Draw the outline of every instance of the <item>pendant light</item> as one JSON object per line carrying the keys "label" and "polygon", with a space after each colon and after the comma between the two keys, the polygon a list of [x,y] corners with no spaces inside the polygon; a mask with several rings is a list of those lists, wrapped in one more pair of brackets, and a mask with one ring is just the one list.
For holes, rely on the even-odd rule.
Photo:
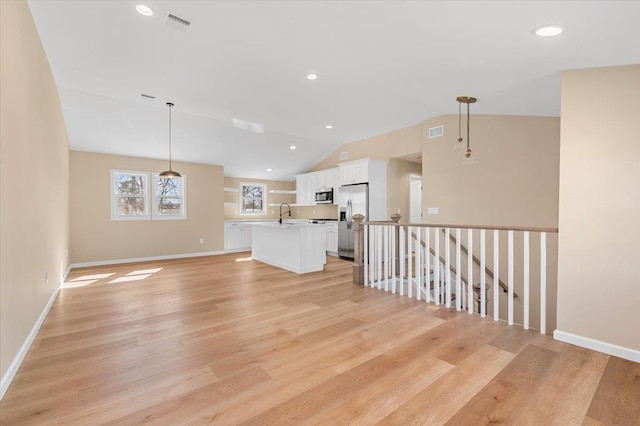
{"label": "pendant light", "polygon": [[159,177],[164,178],[181,178],[181,173],[172,170],[172,164],[171,141],[171,109],[174,105],[173,103],[167,102],[166,105],[169,109],[169,170],[162,171],[159,175]]}
{"label": "pendant light", "polygon": [[467,133],[466,146],[465,157],[468,158],[471,156],[470,141],[470,104],[474,103],[478,100],[473,97],[461,96],[456,99],[459,103],[459,133],[458,142],[462,142],[462,138],[460,134],[461,112],[461,104],[463,103],[467,104]]}

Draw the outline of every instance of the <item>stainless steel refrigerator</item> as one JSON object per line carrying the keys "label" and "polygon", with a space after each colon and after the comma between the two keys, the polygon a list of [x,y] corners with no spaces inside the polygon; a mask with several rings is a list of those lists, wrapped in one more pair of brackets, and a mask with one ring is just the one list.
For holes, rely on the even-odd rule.
{"label": "stainless steel refrigerator", "polygon": [[353,217],[356,214],[362,214],[368,220],[369,211],[368,194],[368,184],[358,184],[352,185],[340,186],[338,194],[339,213],[338,234],[338,256],[345,259],[354,259],[354,244]]}

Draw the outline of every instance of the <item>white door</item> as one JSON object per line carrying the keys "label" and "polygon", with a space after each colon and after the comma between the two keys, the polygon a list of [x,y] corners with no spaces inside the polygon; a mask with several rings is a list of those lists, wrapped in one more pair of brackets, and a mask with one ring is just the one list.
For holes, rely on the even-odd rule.
{"label": "white door", "polygon": [[409,219],[410,223],[422,223],[422,178],[418,176],[410,176],[409,211],[410,218]]}

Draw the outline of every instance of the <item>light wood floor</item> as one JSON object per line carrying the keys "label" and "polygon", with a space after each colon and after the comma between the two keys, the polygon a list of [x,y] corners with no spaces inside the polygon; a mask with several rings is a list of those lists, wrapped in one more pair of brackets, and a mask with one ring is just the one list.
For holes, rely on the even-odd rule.
{"label": "light wood floor", "polygon": [[[68,279],[79,286],[62,290],[14,381],[0,404],[1,424],[135,425],[145,423],[168,425],[195,424],[323,424],[327,425],[376,424],[462,425],[491,423],[543,425],[640,424],[640,365],[555,341],[547,336],[400,297],[351,284],[351,264],[331,257],[325,271],[300,276],[250,260],[241,261],[249,253],[75,270]],[[114,274],[85,285],[86,275]]]}

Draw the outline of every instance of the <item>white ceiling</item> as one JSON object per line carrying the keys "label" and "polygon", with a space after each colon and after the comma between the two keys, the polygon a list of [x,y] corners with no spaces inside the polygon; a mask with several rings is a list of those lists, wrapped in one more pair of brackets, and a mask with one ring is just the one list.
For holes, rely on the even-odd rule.
{"label": "white ceiling", "polygon": [[[224,165],[225,175],[269,179],[290,179],[316,164],[342,144],[407,126],[441,114],[457,113],[456,96],[467,95],[479,98],[471,113],[553,116],[560,115],[560,70],[640,63],[640,1],[629,1],[115,1],[80,1],[30,0],[30,7],[59,89],[71,149],[163,159],[168,157],[168,113],[164,102],[173,101],[173,154],[175,160]],[[560,23],[569,30],[557,38],[542,38],[532,35],[532,28],[549,23]],[[163,24],[168,12],[193,22],[185,33]],[[235,118],[264,125],[264,134],[234,128],[231,119]],[[138,14],[134,7],[143,2],[155,12],[150,18]],[[142,100],[140,93],[158,96],[156,101]],[[313,82],[304,78],[311,71],[320,77]]]}

